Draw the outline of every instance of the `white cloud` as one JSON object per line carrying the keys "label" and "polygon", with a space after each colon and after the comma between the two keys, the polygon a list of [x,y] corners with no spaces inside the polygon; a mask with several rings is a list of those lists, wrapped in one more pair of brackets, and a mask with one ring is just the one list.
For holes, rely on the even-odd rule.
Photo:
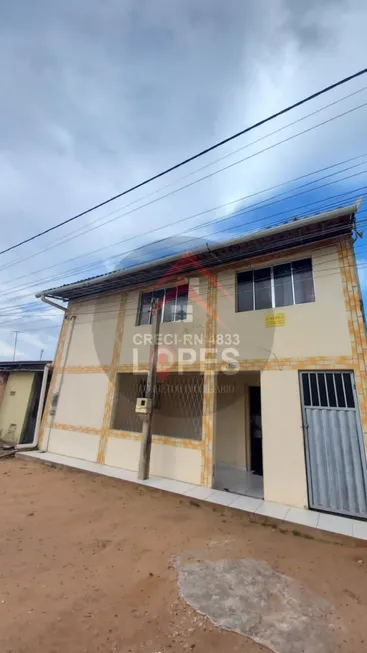
{"label": "white cloud", "polygon": [[[1,359],[6,360],[11,360],[13,359],[14,351],[14,343],[13,346],[7,342],[1,339],[0,340],[0,355]],[[21,358],[21,359],[26,357],[25,352],[20,350],[17,347],[16,352],[16,359]]]}

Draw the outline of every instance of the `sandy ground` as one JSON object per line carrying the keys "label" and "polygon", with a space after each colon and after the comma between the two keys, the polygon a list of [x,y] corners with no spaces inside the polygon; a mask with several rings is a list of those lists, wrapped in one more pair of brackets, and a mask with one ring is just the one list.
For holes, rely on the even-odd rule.
{"label": "sandy ground", "polygon": [[[267,649],[242,636],[221,630],[184,603],[178,594],[177,571],[171,559],[185,551],[208,550],[214,558],[256,558],[266,561],[272,568],[297,580],[333,604],[341,626],[340,644],[335,650],[347,653],[365,652],[367,648],[367,548],[363,543],[345,538],[336,539],[316,531],[284,529],[280,524],[255,522],[243,513],[120,481],[47,466],[19,459],[0,460],[0,653],[36,652],[40,653],[123,652],[176,652],[193,650],[197,653],[240,651],[258,653]],[[307,539],[310,532],[317,539]]]}

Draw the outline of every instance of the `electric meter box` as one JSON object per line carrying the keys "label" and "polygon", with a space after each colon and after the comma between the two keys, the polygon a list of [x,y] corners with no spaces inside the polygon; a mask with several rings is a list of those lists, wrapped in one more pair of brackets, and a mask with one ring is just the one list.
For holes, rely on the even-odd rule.
{"label": "electric meter box", "polygon": [[137,398],[135,412],[141,414],[148,414],[151,412],[152,408],[152,400],[148,398]]}

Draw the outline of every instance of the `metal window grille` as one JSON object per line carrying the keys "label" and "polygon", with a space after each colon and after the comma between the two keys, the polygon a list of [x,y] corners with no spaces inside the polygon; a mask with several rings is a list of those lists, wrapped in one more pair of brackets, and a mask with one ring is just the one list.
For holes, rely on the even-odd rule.
{"label": "metal window grille", "polygon": [[303,393],[303,401],[305,406],[314,407],[341,408],[355,408],[355,403],[353,389],[353,380],[350,372],[302,372],[301,376]]}
{"label": "metal window grille", "polygon": [[[152,429],[154,435],[161,435],[175,438],[201,440],[202,436],[203,390],[203,375],[199,373],[187,373],[181,374],[173,373],[163,378],[157,378]],[[135,413],[136,399],[145,396],[146,382],[146,375],[142,375],[130,373],[119,373],[116,385],[114,412],[112,424],[113,429],[122,430],[130,432],[142,432],[142,418]]]}

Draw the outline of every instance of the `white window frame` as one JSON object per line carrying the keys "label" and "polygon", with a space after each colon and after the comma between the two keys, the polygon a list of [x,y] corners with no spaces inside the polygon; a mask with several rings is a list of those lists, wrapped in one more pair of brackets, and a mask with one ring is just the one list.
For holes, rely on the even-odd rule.
{"label": "white window frame", "polygon": [[[166,288],[158,288],[154,290],[140,292],[138,306],[136,321],[136,326],[147,326],[151,325],[152,317],[152,299],[154,291],[163,291],[163,297],[161,311],[162,319],[162,323],[170,323],[183,322],[187,321],[188,315],[188,310],[186,310],[186,318],[182,320],[183,319],[176,319],[177,304],[178,292],[178,288],[183,286],[187,286],[187,308],[190,289],[189,288],[189,283],[186,284],[180,284],[176,286],[170,286]],[[168,320],[164,321],[165,308],[166,302],[166,297],[167,291],[175,288],[175,290],[174,320]],[[140,324],[142,304],[142,297],[147,294],[151,294],[151,303],[149,311],[149,322],[146,324]]]}

